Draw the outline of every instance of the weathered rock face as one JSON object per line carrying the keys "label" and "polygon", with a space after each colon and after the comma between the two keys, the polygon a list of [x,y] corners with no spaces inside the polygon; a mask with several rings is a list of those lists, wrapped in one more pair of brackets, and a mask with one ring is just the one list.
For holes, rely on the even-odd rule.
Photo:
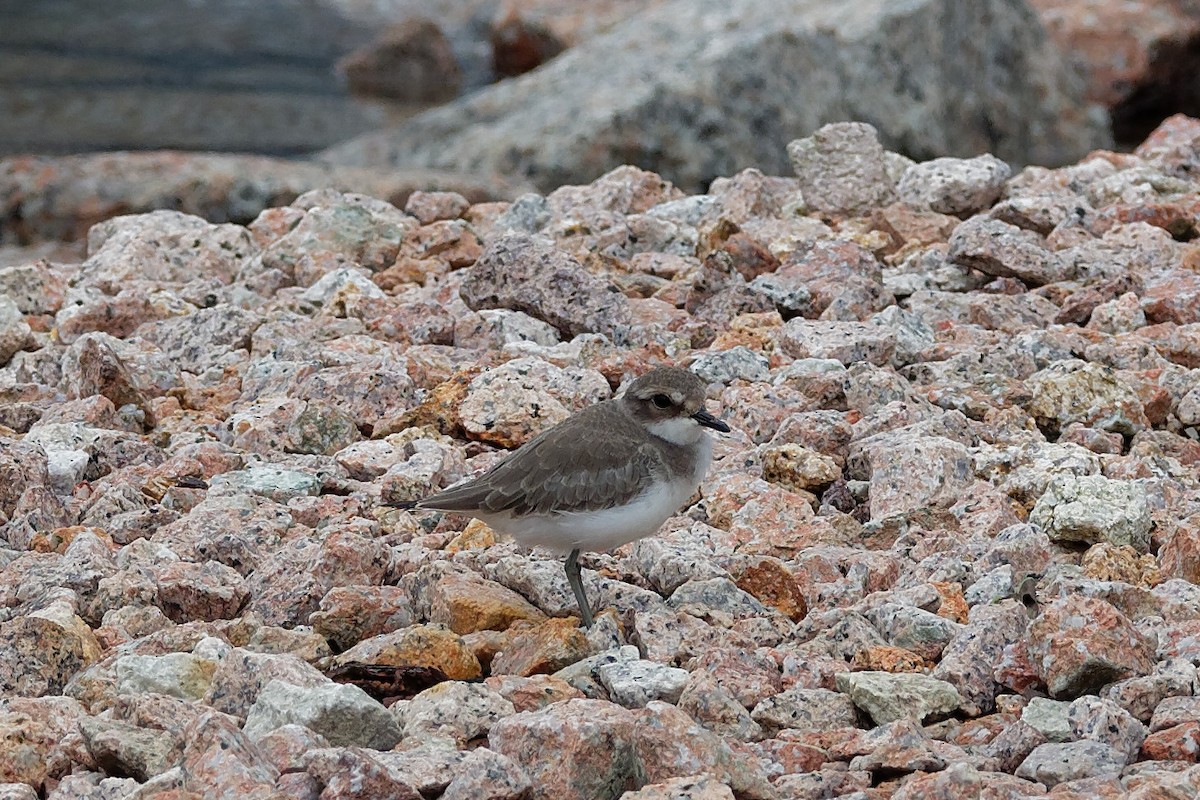
{"label": "weathered rock face", "polygon": [[[786,142],[839,119],[868,117],[880,125],[883,144],[912,156],[993,154],[1022,163],[1063,163],[1107,142],[1104,121],[1082,102],[1082,85],[1073,79],[1028,6],[1017,0],[994,0],[966,5],[940,0],[909,4],[902,13],[885,1],[857,3],[851,16],[836,6],[798,2],[787,4],[679,0],[649,10],[584,43],[535,72],[420,116],[394,130],[371,134],[325,152],[331,163],[451,168],[519,175],[548,190],[564,183],[585,181],[621,163],[633,163],[661,173],[688,190],[701,191],[712,178],[751,164],[773,173],[784,173]],[[879,80],[882,74],[900,76],[914,88],[897,92],[896,82]],[[580,76],[594,75],[587,85],[606,87],[603,91],[577,92]]]}

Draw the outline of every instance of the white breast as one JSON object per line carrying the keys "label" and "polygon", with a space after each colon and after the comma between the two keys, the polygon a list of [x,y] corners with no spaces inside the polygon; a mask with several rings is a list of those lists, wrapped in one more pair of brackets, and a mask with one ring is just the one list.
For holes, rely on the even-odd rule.
{"label": "white breast", "polygon": [[553,516],[510,519],[498,523],[497,529],[510,535],[525,546],[539,546],[565,552],[576,548],[589,551],[609,550],[655,533],[667,519],[678,510],[692,493],[679,484],[660,484],[628,504],[595,511],[561,513]]}
{"label": "white breast", "polygon": [[544,547],[563,552],[578,548],[587,551],[609,550],[655,533],[670,516],[674,515],[695,492],[711,461],[711,440],[706,436],[702,436],[695,470],[692,475],[672,481],[661,481],[631,502],[624,505],[594,511],[561,513],[553,515],[514,518],[507,514],[480,516],[482,520],[498,531],[512,537],[526,547]]}

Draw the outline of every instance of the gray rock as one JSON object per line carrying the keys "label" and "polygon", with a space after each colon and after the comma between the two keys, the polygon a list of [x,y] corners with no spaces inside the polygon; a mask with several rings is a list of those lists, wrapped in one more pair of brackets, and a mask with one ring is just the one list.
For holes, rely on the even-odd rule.
{"label": "gray rock", "polygon": [[867,713],[880,725],[904,719],[910,719],[918,723],[931,716],[948,714],[958,709],[962,701],[953,684],[917,673],[892,673],[872,671],[839,673],[835,680],[838,691],[846,693],[856,706]]}
{"label": "gray rock", "polygon": [[485,736],[496,721],[516,712],[513,704],[489,687],[458,681],[444,681],[418,694],[406,703],[393,705],[392,710],[406,739],[434,736],[451,737],[464,745]]}
{"label": "gray rock", "polygon": [[1109,368],[1099,364],[1073,359],[1056,361],[1026,379],[1026,386],[1033,395],[1026,408],[1040,425],[1060,432],[1073,422],[1107,431],[1130,435],[1150,427],[1142,402],[1136,391]]}
{"label": "gray rock", "polygon": [[455,328],[455,345],[459,347],[502,347],[507,344],[518,342],[529,342],[548,347],[558,344],[560,340],[558,331],[551,325],[520,311],[500,308],[479,310],[476,317],[460,317]]}
{"label": "gray rock", "polygon": [[845,694],[823,689],[811,689],[796,687],[765,699],[756,705],[751,714],[752,719],[768,731],[772,732],[784,729],[794,729],[804,731],[821,731],[856,726],[857,716],[852,699]]}
{"label": "gray rock", "polygon": [[182,752],[182,743],[166,731],[140,727],[113,720],[105,720],[94,717],[82,717],[79,726],[86,746],[99,769],[111,774],[129,775],[139,781],[144,782],[166,771],[177,764]]}
{"label": "gray rock", "polygon": [[[1102,116],[1085,110],[1081,84],[1048,40],[1034,12],[1023,2],[996,0],[964,6],[951,0],[924,0],[899,9],[886,1],[861,4],[848,16],[841,8],[797,0],[775,5],[743,0],[673,0],[634,15],[521,78],[500,83],[404,123],[398,129],[365,136],[325,152],[324,158],[335,163],[451,167],[485,173],[519,174],[536,181],[543,190],[587,180],[625,162],[661,172],[689,192],[703,191],[711,179],[753,164],[769,174],[785,174],[785,143],[826,123],[869,116],[878,126],[885,147],[927,158],[942,154],[990,152],[1019,163],[1060,163],[1109,142]],[[581,85],[605,87],[603,92],[580,92]]]}
{"label": "gray rock", "polygon": [[1022,711],[1021,721],[1038,731],[1051,743],[1060,743],[1071,741],[1073,737],[1072,728],[1069,718],[1071,703],[1033,696]]}
{"label": "gray rock", "polygon": [[215,367],[223,367],[245,359],[245,354],[236,351],[249,349],[252,332],[263,319],[257,314],[227,304],[201,309],[190,314],[145,324],[138,328],[136,335],[143,340],[154,344],[186,371],[198,374]]}
{"label": "gray rock", "polygon": [[950,238],[948,258],[950,262],[998,277],[1013,277],[1032,285],[1039,286],[1073,277],[1073,266],[1056,253],[1048,249],[1038,235],[1001,221],[978,216],[960,224]]}
{"label": "gray rock", "polygon": [[1178,697],[1195,695],[1199,683],[1196,668],[1187,658],[1171,658],[1159,662],[1151,675],[1132,678],[1112,684],[1103,690],[1102,695],[1127,711],[1144,724],[1158,717],[1158,710],[1165,703]]}
{"label": "gray rock", "polygon": [[526,772],[512,759],[484,747],[480,747],[468,752],[455,771],[454,777],[438,800],[520,800],[531,795],[532,784]]}
{"label": "gray rock", "polygon": [[725,577],[718,577],[701,580],[692,579],[676,589],[668,600],[669,606],[700,618],[737,619],[770,615],[771,611],[752,595],[736,586],[733,581]]}
{"label": "gray rock", "polygon": [[685,670],[641,659],[629,661],[620,661],[599,665],[596,670],[602,683],[613,701],[628,708],[639,708],[654,700],[661,700],[672,704],[677,703],[690,675]]}
{"label": "gray rock", "polygon": [[207,693],[217,667],[217,662],[188,653],[169,653],[161,656],[126,655],[118,658],[114,665],[117,682],[117,692],[124,694],[136,694],[152,692],[188,700],[200,700]]}
{"label": "gray rock", "polygon": [[1089,740],[1061,743],[1048,743],[1036,747],[1015,771],[1017,776],[1041,783],[1051,788],[1061,783],[1087,777],[1109,776],[1115,777],[1127,763],[1124,754],[1105,744]]}
{"label": "gray rock", "polygon": [[1129,545],[1143,553],[1148,551],[1150,544],[1149,535],[1152,523],[1145,490],[1140,484],[1129,481],[1110,479],[1100,475],[1063,476],[1053,480],[1039,499],[1030,515],[1030,522],[1041,527],[1053,541],[1094,543],[1105,542],[1115,545]]}
{"label": "gray rock", "polygon": [[526,313],[553,326],[566,338],[587,332],[603,333],[618,342],[625,338],[632,317],[627,299],[605,281],[589,272],[577,261],[545,240],[523,235],[506,235],[491,241],[476,262],[469,269],[460,289],[463,301],[474,310],[505,308]]}
{"label": "gray rock", "polygon": [[868,616],[891,645],[907,649],[931,661],[937,661],[948,643],[959,633],[963,626],[951,620],[920,608],[892,603],[884,603],[871,611]]}
{"label": "gray rock", "polygon": [[269,682],[261,692],[247,715],[244,731],[254,741],[282,725],[292,723],[302,725],[327,738],[333,745],[347,747],[358,746],[380,750],[389,750],[402,738],[400,728],[388,710],[355,685],[331,683],[308,687],[296,686],[276,679]]}
{"label": "gray rock", "polygon": [[747,284],[748,291],[765,297],[773,303],[777,311],[786,319],[809,314],[813,309],[813,300],[812,293],[798,277],[776,273],[759,274]]}
{"label": "gray rock", "polygon": [[821,214],[862,215],[895,200],[895,182],[888,173],[885,153],[874,127],[866,123],[846,122],[826,125],[807,138],[791,141],[787,147],[787,154],[799,179],[805,205]]}
{"label": "gray rock", "polygon": [[360,269],[344,268],[329,271],[305,290],[301,295],[302,300],[323,306],[341,296],[349,296],[358,295],[370,298],[383,298],[385,294],[370,278],[366,272]]}
{"label": "gray rock", "polygon": [[891,332],[871,324],[849,321],[828,321],[816,322],[801,318],[796,318],[788,321],[780,332],[778,340],[780,349],[787,355],[797,359],[833,359],[847,366],[862,361],[881,366],[889,363],[895,351],[896,344],[895,335]]}
{"label": "gray rock", "polygon": [[25,319],[24,314],[13,299],[6,294],[0,293],[0,367],[5,366],[16,353],[32,343],[32,331]]}
{"label": "gray rock", "polygon": [[313,687],[329,683],[329,679],[321,672],[297,656],[289,654],[256,653],[240,648],[231,648],[221,659],[203,702],[216,710],[244,719],[261,692],[270,681],[279,680],[293,686]]}
{"label": "gray rock", "polygon": [[319,495],[321,487],[321,480],[315,476],[298,471],[267,466],[254,466],[245,469],[226,472],[214,477],[210,483],[210,488],[216,490],[222,489],[236,493],[250,493],[268,498],[280,503],[285,503],[292,498]]}
{"label": "gray rock", "polygon": [[728,384],[738,379],[753,382],[761,382],[769,379],[770,373],[767,358],[741,345],[726,350],[702,354],[688,367],[708,383]]}
{"label": "gray rock", "polygon": [[1070,704],[1067,715],[1073,739],[1098,741],[1125,755],[1127,764],[1137,759],[1138,753],[1147,734],[1147,727],[1111,700],[1102,699],[1093,695],[1087,695],[1077,699]]}
{"label": "gray rock", "polygon": [[940,158],[913,165],[906,170],[896,189],[901,200],[913,206],[928,208],[942,214],[959,214],[976,213],[989,207],[999,198],[1005,182],[1011,174],[1011,168],[998,158],[988,154],[969,159]]}

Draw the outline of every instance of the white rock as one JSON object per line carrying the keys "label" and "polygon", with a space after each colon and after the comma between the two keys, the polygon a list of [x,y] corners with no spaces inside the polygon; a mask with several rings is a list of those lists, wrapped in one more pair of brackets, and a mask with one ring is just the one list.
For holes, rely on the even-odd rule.
{"label": "white rock", "polygon": [[599,677],[613,701],[628,708],[639,708],[654,700],[677,703],[690,674],[685,670],[646,660],[639,659],[632,661],[619,661],[598,666]]}
{"label": "white rock", "polygon": [[1035,505],[1030,517],[1030,522],[1041,527],[1051,540],[1089,543],[1107,542],[1116,545],[1130,545],[1143,554],[1149,551],[1151,520],[1145,489],[1139,483],[1112,479],[1099,475],[1062,476],[1052,481]]}
{"label": "white rock", "polygon": [[387,295],[372,281],[367,273],[361,269],[343,268],[334,270],[324,275],[304,291],[300,298],[306,301],[325,305],[349,295],[360,295],[373,298],[381,298]]}
{"label": "white rock", "polygon": [[158,693],[189,700],[200,700],[208,690],[218,662],[189,653],[169,653],[161,656],[128,655],[118,658],[114,665],[117,681],[118,694],[131,694]]}
{"label": "white rock", "polygon": [[335,746],[358,746],[387,751],[402,738],[400,727],[386,708],[355,685],[331,683],[310,687],[297,686],[275,679],[267,684],[248,713],[243,730],[253,740],[257,740],[284,724],[300,724],[325,737]]}

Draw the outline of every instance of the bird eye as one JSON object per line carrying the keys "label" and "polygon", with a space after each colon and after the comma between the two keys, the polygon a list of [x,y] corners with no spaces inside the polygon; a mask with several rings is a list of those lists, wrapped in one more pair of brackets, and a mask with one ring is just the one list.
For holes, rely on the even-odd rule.
{"label": "bird eye", "polygon": [[650,399],[656,407],[661,409],[665,409],[671,406],[672,402],[670,397],[664,394],[656,394]]}

